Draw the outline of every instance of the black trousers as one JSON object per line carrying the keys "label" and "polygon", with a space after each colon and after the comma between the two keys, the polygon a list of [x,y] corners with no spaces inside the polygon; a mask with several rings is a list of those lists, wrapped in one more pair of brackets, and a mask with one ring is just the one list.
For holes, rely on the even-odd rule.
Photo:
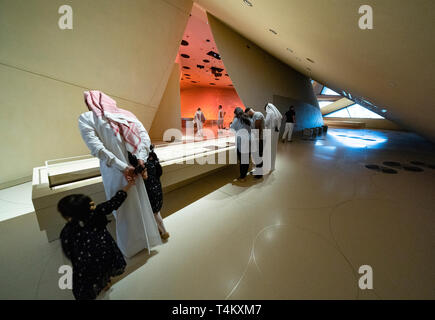
{"label": "black trousers", "polygon": [[240,178],[245,178],[248,172],[249,168],[249,163],[250,155],[249,153],[243,157],[245,158],[244,160],[248,162],[247,164],[243,163],[242,162],[242,155],[240,151],[238,149],[237,152],[237,157],[240,164]]}
{"label": "black trousers", "polygon": [[[263,155],[263,139],[260,139],[259,141],[258,150],[258,154],[261,159],[262,159]],[[257,169],[258,168],[262,168],[263,166],[263,161],[262,161],[258,164],[256,164]]]}

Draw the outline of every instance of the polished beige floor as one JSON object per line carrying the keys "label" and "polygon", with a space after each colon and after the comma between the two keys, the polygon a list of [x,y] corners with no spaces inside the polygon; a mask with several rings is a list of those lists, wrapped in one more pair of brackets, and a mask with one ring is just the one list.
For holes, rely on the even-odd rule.
{"label": "polished beige floor", "polygon": [[12,187],[0,190],[0,222],[6,220],[22,215],[34,212],[34,208],[31,197],[32,187],[32,182],[26,182],[26,183]]}
{"label": "polished beige floor", "polygon": [[[237,173],[236,167],[225,169],[166,195],[163,213],[171,237],[167,243],[155,248],[149,257],[145,252],[130,260],[126,274],[100,299],[402,299],[435,299],[435,169],[423,168],[424,172],[409,172],[398,168],[398,174],[388,174],[365,169],[365,164],[380,164],[384,161],[397,161],[404,164],[414,160],[435,164],[435,147],[411,133],[358,130],[330,129],[326,138],[313,141],[297,139],[293,143],[279,144],[276,170],[258,182],[250,177],[246,183],[232,183]],[[58,267],[68,262],[63,258],[58,240],[49,244],[38,228],[35,215],[31,214],[0,222],[0,298],[29,298],[72,299],[71,291],[58,289]],[[358,267],[369,264],[373,269],[374,290],[361,290],[358,286]]]}

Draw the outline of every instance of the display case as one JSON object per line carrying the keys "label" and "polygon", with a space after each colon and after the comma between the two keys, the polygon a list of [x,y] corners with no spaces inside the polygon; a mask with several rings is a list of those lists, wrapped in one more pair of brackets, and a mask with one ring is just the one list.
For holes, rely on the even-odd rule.
{"label": "display case", "polygon": [[[106,197],[99,168],[100,163],[98,159],[90,155],[79,156],[46,161],[44,166],[33,168],[32,199],[40,230],[46,232],[48,241],[52,241],[58,238],[65,221],[57,211],[57,204],[60,199],[71,194],[85,194],[89,196],[97,203],[105,201]],[[224,167],[231,163],[235,163],[234,137],[225,138],[186,143],[170,144],[156,147],[155,151],[160,160],[163,170],[161,180],[164,193],[168,192],[202,176]],[[219,161],[226,158],[225,162]]]}

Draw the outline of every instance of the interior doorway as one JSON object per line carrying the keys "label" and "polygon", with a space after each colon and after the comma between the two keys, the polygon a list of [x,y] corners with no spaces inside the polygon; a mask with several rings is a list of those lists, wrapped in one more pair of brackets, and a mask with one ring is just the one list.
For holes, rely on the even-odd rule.
{"label": "interior doorway", "polygon": [[[205,121],[202,128],[211,130],[216,137],[220,123],[224,130],[219,130],[221,134],[229,134],[229,126],[233,118],[235,107],[245,108],[235,89],[229,74],[226,69],[212,34],[208,21],[206,12],[195,4],[193,8],[185,31],[180,46],[177,59],[181,67],[180,79],[181,118],[183,134],[186,134],[186,127],[193,125],[196,138],[198,137],[198,128],[193,120],[197,110],[199,107],[204,115]],[[218,122],[219,105],[221,108],[221,115],[223,115],[223,121]]]}

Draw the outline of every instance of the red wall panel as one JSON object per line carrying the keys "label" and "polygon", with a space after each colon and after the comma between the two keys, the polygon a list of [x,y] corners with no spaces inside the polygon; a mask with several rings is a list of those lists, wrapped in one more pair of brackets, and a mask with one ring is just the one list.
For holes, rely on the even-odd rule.
{"label": "red wall panel", "polygon": [[226,113],[224,120],[224,124],[227,126],[233,120],[234,110],[237,107],[245,108],[236,91],[234,88],[227,88],[200,87],[196,88],[181,90],[181,117],[186,118],[193,118],[194,114],[199,106],[204,114],[207,120],[217,120],[218,114],[218,106],[222,105],[223,109]]}

